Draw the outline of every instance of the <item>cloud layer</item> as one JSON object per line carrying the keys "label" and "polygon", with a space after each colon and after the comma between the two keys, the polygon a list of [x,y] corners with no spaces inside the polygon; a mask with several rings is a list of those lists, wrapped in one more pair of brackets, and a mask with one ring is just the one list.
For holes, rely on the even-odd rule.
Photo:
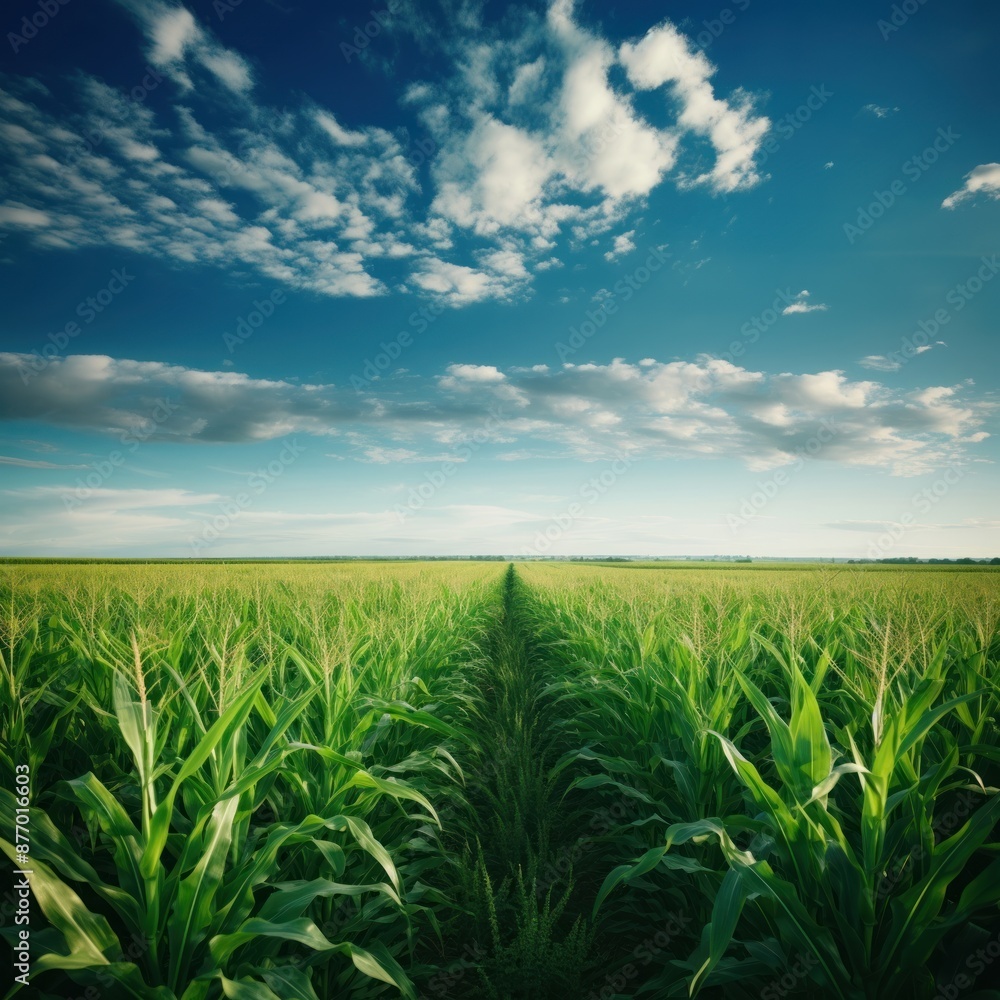
{"label": "cloud layer", "polygon": [[939,386],[907,391],[892,390],[875,381],[852,381],[839,371],[800,374],[755,372],[713,358],[662,363],[648,357],[636,365],[617,359],[608,364],[568,364],[555,371],[543,365],[504,371],[489,365],[454,364],[437,378],[427,379],[400,372],[360,392],[348,386],[255,379],[235,371],[209,372],[164,363],[79,355],[56,359],[26,382],[29,355],[0,354],[0,418],[96,431],[131,441],[260,442],[298,433],[327,437],[332,456],[370,462],[464,461],[479,447],[489,447],[498,460],[569,456],[591,461],[622,454],[637,458],[739,458],[755,471],[777,468],[810,456],[846,465],[885,468],[900,476],[921,474],[966,458],[969,447],[985,439],[988,404],[966,401],[963,386]]}
{"label": "cloud layer", "polygon": [[[710,82],[716,68],[668,21],[637,42],[613,43],[579,24],[572,0],[555,0],[543,16],[529,16],[505,34],[478,24],[458,41],[440,42],[453,69],[434,84],[415,82],[406,88],[400,118],[421,123],[427,135],[412,142],[407,129],[344,125],[336,112],[302,97],[279,109],[263,102],[253,68],[241,54],[222,45],[185,7],[157,0],[118,0],[144,33],[146,66],[126,93],[82,73],[70,80],[0,79],[0,228],[19,232],[40,249],[117,246],[183,264],[224,266],[330,296],[374,296],[402,286],[454,305],[523,295],[535,270],[553,266],[561,238],[575,246],[605,235],[669,175],[678,185],[728,193],[760,182],[753,160],[769,124],[744,91],[721,97]],[[662,112],[653,123],[637,111],[633,96],[648,89],[663,93]],[[611,259],[629,251],[632,232],[606,238]]]}

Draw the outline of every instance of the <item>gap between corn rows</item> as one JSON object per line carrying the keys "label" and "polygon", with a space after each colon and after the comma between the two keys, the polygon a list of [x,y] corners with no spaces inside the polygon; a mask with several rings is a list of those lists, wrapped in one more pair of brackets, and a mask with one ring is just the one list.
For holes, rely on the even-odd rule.
{"label": "gap between corn rows", "polygon": [[457,854],[455,900],[472,914],[446,934],[445,954],[423,995],[449,998],[484,997],[494,1000],[586,996],[593,968],[592,935],[586,921],[598,886],[606,871],[606,862],[590,851],[595,816],[601,813],[599,801],[577,791],[563,797],[574,774],[555,767],[566,750],[576,749],[571,722],[561,716],[561,707],[547,689],[553,678],[546,669],[545,650],[536,633],[530,592],[510,565],[503,581],[500,612],[488,638],[485,660],[476,674],[478,693],[468,721],[477,743],[475,762],[467,776],[466,799],[468,808],[460,830],[447,845]]}

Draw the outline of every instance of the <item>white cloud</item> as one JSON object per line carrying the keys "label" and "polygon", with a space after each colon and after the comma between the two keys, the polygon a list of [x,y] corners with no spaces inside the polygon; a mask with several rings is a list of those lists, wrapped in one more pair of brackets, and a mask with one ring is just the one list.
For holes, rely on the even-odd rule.
{"label": "white cloud", "polygon": [[890,372],[899,371],[910,358],[927,352],[938,346],[948,346],[942,341],[938,341],[933,344],[928,344],[915,347],[908,345],[906,353],[900,352],[889,355],[868,355],[859,360],[859,365],[867,369]]}
{"label": "white cloud", "polygon": [[818,311],[826,311],[829,306],[819,303],[813,303],[808,300],[811,298],[809,290],[802,290],[795,296],[795,300],[787,305],[782,311],[782,315],[806,314]]}
{"label": "white cloud", "polygon": [[[707,137],[715,164],[705,172],[676,171],[678,185],[704,184],[726,192],[758,182],[752,159],[769,122],[752,114],[748,96],[738,89],[727,101],[717,96],[708,80],[716,70],[668,23],[635,44],[618,45],[579,23],[572,0],[554,0],[544,14],[527,15],[513,27],[484,29],[472,4],[455,17],[463,30],[434,40],[452,71],[406,89],[403,105],[430,131],[420,150],[429,163],[432,190],[423,193],[414,156],[395,133],[366,124],[345,125],[346,116],[299,96],[279,110],[260,101],[251,62],[221,42],[183,6],[161,0],[118,0],[143,31],[151,73],[142,86],[161,89],[154,100],[131,99],[98,79],[81,75],[47,89],[20,78],[0,81],[0,170],[0,229],[20,230],[36,248],[61,250],[107,246],[164,257],[178,264],[228,268],[324,295],[365,297],[414,288],[457,306],[489,298],[509,300],[526,291],[533,272],[561,265],[554,251],[561,236],[578,246],[621,225],[629,211],[675,170],[682,150],[682,139]],[[631,91],[663,85],[670,91],[659,124],[637,112]],[[683,65],[676,74],[657,54],[666,39]],[[631,230],[615,237],[613,255],[628,253]]]}
{"label": "white cloud", "polygon": [[[84,248],[106,245],[164,257],[180,263],[249,270],[283,284],[328,295],[370,296],[385,293],[387,285],[371,272],[371,261],[409,253],[393,219],[415,181],[396,139],[379,129],[366,130],[366,149],[331,147],[328,133],[317,122],[314,108],[284,113],[237,103],[218,133],[203,127],[193,107],[177,106],[177,120],[168,129],[149,107],[128,99],[95,79],[82,77],[74,88],[78,111],[67,116],[54,97],[22,88],[22,96],[0,88],[0,117],[15,120],[31,132],[42,152],[14,143],[0,147],[6,205],[0,206],[0,228],[20,228],[37,247]],[[301,146],[324,150],[300,165],[294,153]]]}
{"label": "white cloud", "polygon": [[880,119],[888,117],[895,113],[899,112],[899,107],[888,107],[880,106],[874,103],[870,103],[863,106],[862,110]]}
{"label": "white cloud", "polygon": [[609,261],[614,261],[636,249],[636,245],[633,239],[635,233],[634,229],[614,237],[612,249],[604,254],[605,259]]}
{"label": "white cloud", "polygon": [[471,382],[480,382],[493,383],[505,381],[506,376],[494,366],[462,364],[453,364],[447,368],[447,373],[451,378]]}
{"label": "white cloud", "polygon": [[[874,381],[852,381],[839,371],[797,374],[753,372],[716,358],[662,363],[647,357],[640,363],[568,364],[555,372],[541,365],[503,371],[492,365],[454,363],[437,379],[408,378],[405,383],[358,394],[348,385],[301,385],[253,378],[235,371],[205,372],[174,365],[90,356],[56,358],[26,387],[18,374],[27,356],[0,353],[0,419],[34,421],[117,435],[141,433],[152,441],[253,442],[300,434],[339,438],[347,456],[364,461],[426,461],[455,452],[474,433],[486,441],[517,445],[508,454],[517,457],[571,455],[589,461],[615,454],[655,458],[716,458],[738,455],[753,469],[770,469],[791,463],[829,421],[836,430],[817,458],[846,465],[886,468],[901,476],[922,473],[964,458],[968,446],[983,441],[986,404],[967,399],[964,387],[934,386],[916,390],[892,390]],[[158,400],[174,408],[163,420],[150,419]]]}
{"label": "white cloud", "polygon": [[16,457],[0,455],[0,464],[37,469],[63,470],[70,469],[80,469],[87,468],[87,465],[53,463],[41,460],[35,460],[23,459]]}
{"label": "white cloud", "polygon": [[717,192],[728,192],[757,184],[761,179],[756,169],[755,158],[760,145],[770,126],[768,118],[754,116],[752,99],[744,92],[738,91],[729,102],[716,97],[710,81],[716,70],[703,53],[692,47],[688,39],[669,21],[649,31],[639,43],[621,45],[620,58],[633,85],[640,89],[654,89],[667,84],[682,107],[677,123],[679,129],[706,136],[714,147],[717,159],[712,169],[689,179],[690,184],[707,184]]}
{"label": "white cloud", "polygon": [[413,284],[420,289],[447,304],[460,307],[484,300],[511,298],[521,289],[528,275],[526,270],[514,259],[502,253],[500,257],[484,258],[479,268],[450,263],[435,257],[424,258],[416,266],[412,279]]}
{"label": "white cloud", "polygon": [[977,166],[966,176],[964,186],[950,195],[942,202],[942,208],[953,209],[958,205],[980,194],[984,195],[988,198],[994,200],[1000,199],[1000,163],[990,163]]}
{"label": "white cloud", "polygon": [[149,43],[148,56],[152,64],[166,73],[185,90],[191,90],[195,85],[190,72],[196,65],[208,71],[214,79],[234,94],[244,94],[253,88],[253,80],[249,65],[244,58],[234,51],[224,47],[199,25],[191,13],[185,7],[172,5],[158,0],[117,0],[121,5],[132,13],[142,26]]}
{"label": "white cloud", "polygon": [[47,213],[20,205],[0,205],[0,227],[8,228],[22,228],[29,229],[43,227],[50,225],[51,218]]}
{"label": "white cloud", "polygon": [[884,355],[868,355],[859,360],[859,365],[867,369],[883,371],[898,371],[902,366],[902,362],[888,357]]}

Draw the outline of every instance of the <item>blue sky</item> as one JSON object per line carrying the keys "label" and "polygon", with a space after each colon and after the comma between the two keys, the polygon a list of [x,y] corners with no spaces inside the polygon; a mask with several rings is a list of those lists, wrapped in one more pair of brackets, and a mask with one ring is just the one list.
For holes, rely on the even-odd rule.
{"label": "blue sky", "polygon": [[1000,292],[1000,129],[992,51],[1000,10],[980,3],[798,5],[750,0],[678,4],[410,2],[324,5],[286,0],[219,0],[182,6],[160,0],[19,1],[5,8],[0,83],[0,273],[5,291],[0,340],[0,552],[13,555],[693,554],[866,557],[1000,555],[996,423]]}

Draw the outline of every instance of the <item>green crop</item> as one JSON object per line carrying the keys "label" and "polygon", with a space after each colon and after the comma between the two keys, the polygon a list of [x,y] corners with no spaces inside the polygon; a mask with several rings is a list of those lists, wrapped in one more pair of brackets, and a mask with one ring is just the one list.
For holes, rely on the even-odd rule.
{"label": "green crop", "polygon": [[[8,993],[25,997],[250,998],[488,997],[503,1000],[637,996],[927,998],[961,982],[965,997],[997,997],[991,945],[1000,945],[1000,605],[996,573],[983,569],[527,564],[500,573],[496,563],[10,564],[0,580],[0,848],[15,862],[15,768],[30,770],[31,978]],[[2,935],[17,938],[6,907]]]}

